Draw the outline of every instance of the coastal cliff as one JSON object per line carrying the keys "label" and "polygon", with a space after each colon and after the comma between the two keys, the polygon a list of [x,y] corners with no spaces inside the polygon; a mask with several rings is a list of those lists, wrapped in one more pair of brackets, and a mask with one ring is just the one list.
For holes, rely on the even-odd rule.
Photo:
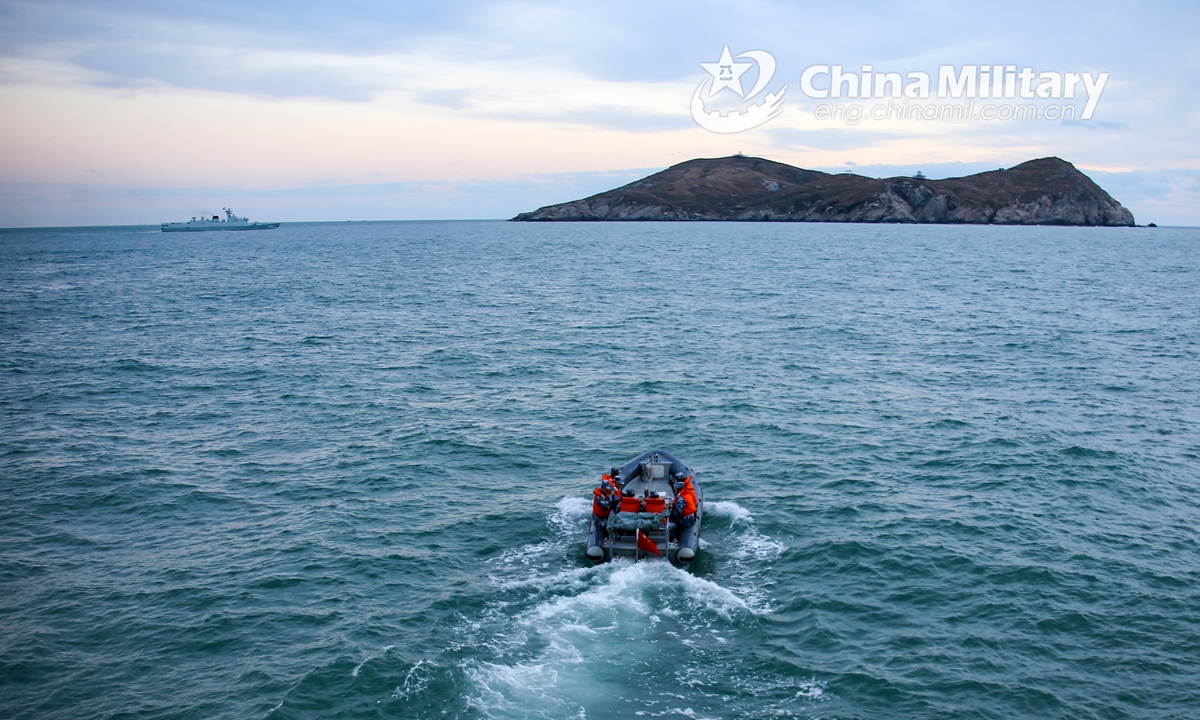
{"label": "coastal cliff", "polygon": [[515,216],[514,221],[768,221],[1123,226],[1134,226],[1133,214],[1071,164],[1056,157],[1033,160],[1008,169],[943,180],[903,177],[877,179],[851,174],[829,174],[753,157],[732,157],[690,160],[622,187],[580,200],[549,206]]}

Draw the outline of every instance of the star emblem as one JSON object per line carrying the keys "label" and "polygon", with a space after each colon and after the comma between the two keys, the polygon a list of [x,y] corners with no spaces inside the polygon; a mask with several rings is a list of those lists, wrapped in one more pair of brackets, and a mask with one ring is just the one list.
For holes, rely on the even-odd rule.
{"label": "star emblem", "polygon": [[713,78],[712,85],[708,92],[707,97],[711,98],[722,89],[728,88],[737,93],[740,97],[745,97],[740,80],[741,76],[755,64],[750,62],[740,63],[735,62],[726,44],[717,63],[699,63]]}

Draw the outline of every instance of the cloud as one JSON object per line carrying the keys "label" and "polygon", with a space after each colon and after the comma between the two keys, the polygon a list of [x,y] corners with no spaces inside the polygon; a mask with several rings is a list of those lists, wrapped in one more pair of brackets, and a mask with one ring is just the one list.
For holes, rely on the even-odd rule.
{"label": "cloud", "polygon": [[[1037,156],[1056,155],[1089,168],[1154,173],[1168,167],[1200,167],[1200,144],[1194,136],[1200,96],[1191,90],[1200,62],[1192,40],[1200,10],[1189,6],[1129,8],[1115,2],[1051,3],[1017,0],[1000,8],[866,2],[852,7],[759,0],[733,6],[712,0],[644,4],[620,0],[601,5],[475,0],[458,3],[400,3],[375,0],[338,5],[270,0],[164,3],[145,0],[15,0],[0,5],[0,175],[2,181],[46,188],[46,183],[88,183],[87,168],[116,187],[315,187],[321,179],[346,188],[378,175],[415,182],[469,182],[509,182],[531,194],[520,210],[541,200],[526,178],[564,171],[649,166],[745,151],[804,166],[833,167],[856,161],[863,173],[938,172],[937,167],[1008,166]],[[934,69],[940,64],[992,62],[1065,70],[1107,71],[1112,74],[1093,123],[862,123],[853,127],[817,123],[799,91],[799,73],[813,63],[873,64],[876,71]],[[716,136],[694,127],[686,103],[704,74],[697,63],[715,59],[726,42],[733,52],[768,49],[779,63],[775,82],[790,86],[784,113],[761,128],[732,136]],[[1187,178],[1128,178],[1129,194],[1150,208],[1185,218],[1194,199]],[[134,215],[142,205],[120,196]],[[378,217],[370,200],[358,206]]]}
{"label": "cloud", "polygon": [[[232,66],[245,75],[246,92],[290,97],[303,85],[286,78],[278,87],[269,72],[256,83],[254,56],[287,56],[300,61],[287,67],[307,68],[306,58],[328,58],[330,71],[355,68],[352,58],[417,55],[460,63],[530,61],[615,82],[673,82],[698,75],[698,62],[712,60],[726,42],[734,49],[768,49],[778,56],[781,74],[793,79],[810,63],[876,63],[879,67],[989,61],[1113,70],[1112,89],[1122,92],[1122,83],[1135,83],[1134,91],[1191,102],[1175,81],[1188,75],[1179,50],[1190,46],[1196,11],[1174,8],[1170,24],[1150,9],[1131,14],[1118,2],[1065,3],[1011,2],[1004,9],[900,5],[878,2],[851,7],[762,1],[731,6],[714,0],[651,3],[615,0],[603,6],[480,0],[451,3],[400,3],[377,0],[336,5],[260,0],[249,2],[163,3],[140,0],[18,0],[0,5],[0,42],[5,56],[65,60],[111,75],[115,83],[159,82],[197,89],[227,90]],[[326,90],[331,98],[357,98],[360,87],[374,83],[345,72],[346,91]]]}
{"label": "cloud", "polygon": [[1114,172],[1084,170],[1088,175],[1111,195],[1133,212],[1139,223],[1145,224],[1152,222],[1161,225],[1200,226],[1200,169],[1163,169]]}

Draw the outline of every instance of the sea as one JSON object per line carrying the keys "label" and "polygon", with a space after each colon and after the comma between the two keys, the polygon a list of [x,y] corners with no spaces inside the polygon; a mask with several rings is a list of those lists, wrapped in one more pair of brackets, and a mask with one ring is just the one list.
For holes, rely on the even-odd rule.
{"label": "sea", "polygon": [[[0,230],[0,717],[17,719],[648,718],[1200,718],[1200,229],[929,226],[757,223],[518,223],[483,221],[293,224],[262,232],[163,234],[155,226]],[[701,550],[689,567],[621,561],[593,566],[584,554],[591,493],[602,473],[652,448],[673,452],[692,468],[706,495]]]}

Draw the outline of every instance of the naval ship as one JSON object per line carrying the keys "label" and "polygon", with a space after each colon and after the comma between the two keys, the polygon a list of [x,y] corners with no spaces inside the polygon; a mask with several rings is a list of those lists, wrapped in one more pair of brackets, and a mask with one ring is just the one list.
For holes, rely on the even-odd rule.
{"label": "naval ship", "polygon": [[163,232],[229,231],[242,230],[258,230],[273,229],[279,227],[280,223],[267,223],[251,222],[247,219],[234,215],[229,207],[222,208],[226,216],[224,220],[215,214],[211,217],[192,217],[190,221],[184,222],[162,223],[161,228]]}

